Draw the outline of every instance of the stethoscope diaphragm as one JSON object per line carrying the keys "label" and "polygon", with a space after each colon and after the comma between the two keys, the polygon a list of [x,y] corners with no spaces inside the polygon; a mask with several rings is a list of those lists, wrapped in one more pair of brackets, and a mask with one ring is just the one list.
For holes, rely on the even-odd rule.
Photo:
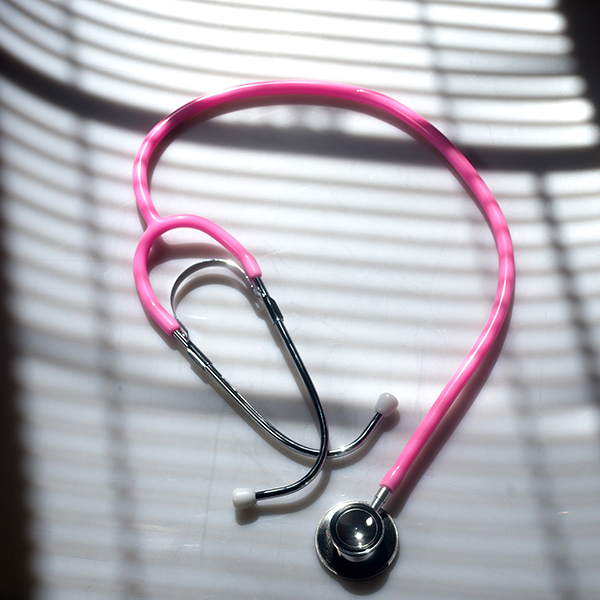
{"label": "stethoscope diaphragm", "polygon": [[366,501],[350,501],[341,503],[331,508],[319,522],[315,536],[315,545],[318,557],[325,568],[341,578],[352,580],[363,580],[377,576],[390,566],[398,554],[399,540],[397,528],[391,516],[382,509],[376,510]]}

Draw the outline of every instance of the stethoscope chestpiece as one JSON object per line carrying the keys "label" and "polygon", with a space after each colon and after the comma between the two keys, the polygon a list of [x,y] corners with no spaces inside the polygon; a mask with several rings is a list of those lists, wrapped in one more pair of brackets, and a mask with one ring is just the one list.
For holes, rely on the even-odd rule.
{"label": "stethoscope chestpiece", "polygon": [[350,501],[341,503],[330,509],[320,521],[315,534],[315,543],[317,554],[323,565],[332,573],[342,578],[350,580],[363,580],[377,576],[387,569],[397,556],[399,545],[398,532],[394,522],[390,515],[382,509],[376,510],[366,501]]}

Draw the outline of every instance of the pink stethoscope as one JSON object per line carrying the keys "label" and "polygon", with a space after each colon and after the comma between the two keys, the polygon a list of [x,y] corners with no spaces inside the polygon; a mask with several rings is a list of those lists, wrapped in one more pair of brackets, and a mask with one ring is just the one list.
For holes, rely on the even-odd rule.
{"label": "pink stethoscope", "polygon": [[[135,158],[133,173],[133,186],[138,206],[147,226],[136,249],[133,263],[136,286],[144,308],[162,330],[181,344],[192,361],[211,376],[246,412],[259,425],[286,447],[316,459],[306,475],[294,483],[266,490],[236,489],[233,495],[234,506],[239,509],[249,508],[259,500],[287,495],[301,489],[314,479],[322,468],[326,459],[344,456],[360,447],[369,437],[383,418],[395,410],[398,401],[390,394],[382,394],[376,404],[374,417],[356,440],[338,449],[330,450],[327,424],[323,408],[310,377],[285,327],[281,311],[266,289],[258,263],[243,245],[222,228],[204,217],[186,214],[160,216],[151,199],[148,181],[148,167],[154,152],[165,136],[187,120],[215,108],[237,110],[241,101],[257,100],[273,104],[294,99],[342,104],[345,108],[366,109],[376,116],[378,112],[439,152],[455,175],[480,206],[495,239],[499,262],[498,284],[492,310],[484,327],[474,345],[441,392],[391,468],[382,479],[379,489],[371,502],[357,501],[344,502],[331,508],[318,525],[315,540],[318,556],[328,570],[346,579],[364,579],[378,575],[392,563],[398,553],[398,533],[393,520],[383,507],[389,496],[396,491],[427,442],[497,340],[508,317],[514,290],[514,252],[507,223],[494,197],[474,168],[454,145],[423,117],[390,97],[361,87],[335,83],[311,81],[268,81],[243,85],[195,99],[176,110],[156,125],[145,138]],[[187,330],[176,316],[174,299],[182,283],[195,272],[208,267],[224,267],[238,275],[260,300],[284,343],[312,400],[320,427],[320,446],[317,450],[295,442],[269,423],[219,372],[213,364],[191,340]],[[165,232],[180,228],[196,229],[207,234],[224,247],[236,260],[214,258],[199,262],[186,269],[177,279],[171,291],[171,313],[161,305],[149,281],[148,258],[153,245]]]}

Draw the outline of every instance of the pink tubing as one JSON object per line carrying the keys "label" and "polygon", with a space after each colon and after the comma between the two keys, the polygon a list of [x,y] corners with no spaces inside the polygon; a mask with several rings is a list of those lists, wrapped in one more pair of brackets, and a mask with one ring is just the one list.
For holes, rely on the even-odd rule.
{"label": "pink tubing", "polygon": [[139,209],[147,225],[134,255],[134,276],[141,301],[150,315],[169,336],[181,327],[173,316],[160,304],[149,282],[147,261],[152,245],[164,232],[178,228],[190,228],[199,230],[214,238],[237,258],[250,278],[258,277],[261,272],[256,260],[237,240],[216,224],[200,216],[184,215],[160,216],[152,203],[147,178],[148,165],[154,151],[163,138],[176,127],[188,119],[212,108],[235,101],[282,96],[298,96],[342,100],[384,111],[402,122],[418,136],[435,147],[453,169],[457,178],[470,191],[485,215],[495,240],[499,259],[499,278],[493,308],[478,339],[420,424],[391,469],[379,484],[395,492],[422,449],[483,360],[501,331],[509,312],[514,288],[514,253],[507,223],[494,197],[477,172],[456,147],[437,129],[417,113],[388,96],[362,88],[344,84],[310,81],[271,81],[243,85],[218,93],[197,98],[173,112],[154,127],[144,140],[135,159],[133,173],[133,186]]}

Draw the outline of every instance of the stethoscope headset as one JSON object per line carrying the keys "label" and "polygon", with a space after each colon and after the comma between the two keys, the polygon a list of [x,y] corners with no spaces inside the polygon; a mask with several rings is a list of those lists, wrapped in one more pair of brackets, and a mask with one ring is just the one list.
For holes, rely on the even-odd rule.
{"label": "stethoscope headset", "polygon": [[[314,81],[271,81],[244,85],[198,98],[177,109],[156,125],[144,139],[134,162],[133,185],[139,210],[147,226],[136,249],[134,259],[134,276],[139,296],[148,314],[166,334],[176,339],[193,362],[204,371],[245,411],[248,416],[280,443],[293,451],[315,458],[312,467],[301,479],[288,485],[257,491],[248,488],[234,490],[233,502],[236,509],[248,509],[258,501],[284,496],[302,489],[318,475],[326,460],[348,455],[366,442],[384,417],[394,412],[398,402],[391,394],[383,394],[376,403],[375,415],[362,433],[351,444],[330,451],[328,428],[323,407],[307,370],[284,324],[282,313],[264,285],[259,264],[243,245],[218,225],[203,217],[186,214],[160,216],[151,199],[148,180],[149,165],[156,150],[167,135],[187,120],[199,115],[211,115],[214,109],[224,112],[240,108],[240,103],[259,101],[270,105],[301,98],[303,102],[329,103],[365,111],[394,123],[439,153],[445,160],[449,168],[479,206],[495,239],[499,262],[498,284],[492,310],[479,337],[409,440],[391,469],[384,476],[372,501],[352,501],[339,504],[330,509],[319,523],[315,537],[316,552],[324,566],[340,577],[357,580],[373,577],[383,572],[394,560],[398,551],[398,533],[393,520],[383,507],[390,495],[397,491],[409,470],[457,398],[495,344],[508,317],[514,289],[514,254],[507,223],[494,197],[471,164],[449,140],[420,115],[388,96],[356,86]],[[312,401],[320,428],[320,445],[318,449],[307,447],[289,438],[270,423],[228,382],[207,357],[191,340],[187,329],[178,319],[175,312],[175,298],[183,283],[198,270],[216,266],[224,267],[236,274],[260,300],[285,346]],[[201,261],[186,269],[176,280],[171,291],[171,313],[161,305],[149,281],[148,260],[153,245],[166,232],[180,228],[196,229],[207,234],[224,247],[236,260],[217,258]]]}

